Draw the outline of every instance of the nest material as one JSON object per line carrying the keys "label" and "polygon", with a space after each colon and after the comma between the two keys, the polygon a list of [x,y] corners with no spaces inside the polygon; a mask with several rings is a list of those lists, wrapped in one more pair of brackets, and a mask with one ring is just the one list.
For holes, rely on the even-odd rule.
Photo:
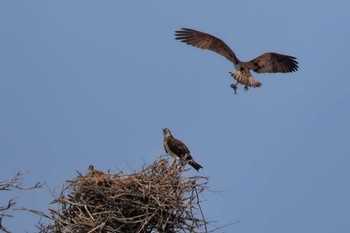
{"label": "nest material", "polygon": [[59,198],[54,201],[58,203],[59,211],[50,209],[52,218],[57,232],[75,232],[80,233],[97,232],[145,233],[206,232],[206,221],[201,210],[199,196],[207,187],[207,177],[196,176],[192,177],[182,177],[183,168],[182,163],[169,165],[167,160],[159,158],[151,165],[138,172],[129,175],[117,174],[108,174],[95,170],[91,165],[85,176],[79,174],[75,180],[68,181],[67,186]]}

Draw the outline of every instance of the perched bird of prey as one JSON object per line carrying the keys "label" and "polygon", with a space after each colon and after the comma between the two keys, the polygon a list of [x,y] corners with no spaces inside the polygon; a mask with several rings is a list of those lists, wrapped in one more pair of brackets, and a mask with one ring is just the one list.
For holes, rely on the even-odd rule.
{"label": "perched bird of prey", "polygon": [[265,53],[247,62],[240,61],[232,50],[220,39],[206,33],[187,28],[183,28],[175,32],[176,39],[187,44],[203,49],[207,49],[215,52],[225,57],[234,64],[235,71],[229,72],[233,78],[238,82],[231,85],[235,92],[236,93],[238,83],[245,85],[244,89],[248,91],[248,87],[260,87],[262,84],[251,75],[250,70],[252,70],[257,73],[286,73],[293,72],[298,70],[298,62],[296,61],[296,57],[270,52]]}
{"label": "perched bird of prey", "polygon": [[163,131],[164,137],[163,144],[166,152],[171,155],[174,159],[181,159],[185,157],[185,161],[198,171],[200,168],[204,168],[202,166],[194,161],[191,155],[189,150],[185,144],[179,140],[173,137],[170,130],[164,127]]}
{"label": "perched bird of prey", "polygon": [[86,174],[86,176],[102,175],[105,175],[105,173],[101,171],[94,169],[94,166],[93,165],[89,165],[88,170]]}

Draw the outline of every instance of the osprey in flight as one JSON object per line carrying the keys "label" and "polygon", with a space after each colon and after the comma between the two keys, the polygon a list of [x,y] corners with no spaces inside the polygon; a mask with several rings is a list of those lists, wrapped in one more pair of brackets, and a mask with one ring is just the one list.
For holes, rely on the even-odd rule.
{"label": "osprey in flight", "polygon": [[200,168],[204,168],[202,166],[194,161],[191,155],[189,150],[185,144],[179,140],[173,137],[170,130],[164,127],[163,131],[164,137],[163,144],[166,152],[171,155],[174,159],[180,159],[184,157],[185,155],[185,161],[198,171]]}
{"label": "osprey in flight", "polygon": [[203,49],[207,49],[215,52],[225,57],[234,64],[235,71],[230,73],[233,78],[238,82],[231,85],[235,92],[236,93],[238,83],[245,85],[244,89],[248,91],[248,87],[260,87],[262,84],[251,75],[250,70],[252,70],[257,73],[286,73],[293,72],[298,70],[298,62],[296,61],[296,57],[270,52],[265,53],[250,61],[246,62],[240,61],[232,50],[220,39],[206,33],[187,28],[183,28],[175,32],[176,39],[187,44]]}

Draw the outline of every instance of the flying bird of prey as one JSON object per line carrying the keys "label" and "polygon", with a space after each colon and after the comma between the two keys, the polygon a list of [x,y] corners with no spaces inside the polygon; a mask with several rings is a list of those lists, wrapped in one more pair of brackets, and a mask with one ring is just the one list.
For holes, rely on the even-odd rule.
{"label": "flying bird of prey", "polygon": [[293,72],[298,70],[298,62],[296,61],[296,57],[270,52],[265,53],[247,62],[240,61],[227,44],[220,39],[206,33],[186,28],[181,28],[181,30],[175,31],[176,39],[187,44],[203,49],[207,49],[215,52],[225,57],[234,64],[235,71],[229,72],[233,78],[238,82],[231,85],[235,92],[236,93],[238,83],[244,85],[244,89],[248,91],[248,87],[260,87],[262,84],[251,75],[250,70],[252,70],[257,73],[286,73]]}
{"label": "flying bird of prey", "polygon": [[170,130],[164,127],[163,131],[164,137],[163,144],[166,152],[171,155],[174,159],[182,159],[184,158],[186,162],[192,166],[192,167],[198,171],[201,168],[203,168],[200,164],[196,163],[192,157],[189,150],[185,144],[179,140],[173,137]]}

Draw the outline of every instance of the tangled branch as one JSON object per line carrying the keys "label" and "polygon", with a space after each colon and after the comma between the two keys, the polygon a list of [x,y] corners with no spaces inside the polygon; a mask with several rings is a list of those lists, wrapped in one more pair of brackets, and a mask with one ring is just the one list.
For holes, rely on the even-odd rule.
{"label": "tangled branch", "polygon": [[[14,177],[8,180],[0,181],[0,191],[11,191],[15,189],[20,190],[30,190],[40,188],[42,187],[42,184],[39,182],[32,186],[28,187],[24,187],[21,181],[22,181],[24,175],[20,170]],[[11,233],[10,232],[2,223],[4,217],[14,217],[11,215],[6,213],[7,210],[12,210],[16,203],[14,199],[10,199],[5,205],[0,205],[0,230],[1,230],[7,233]]]}

